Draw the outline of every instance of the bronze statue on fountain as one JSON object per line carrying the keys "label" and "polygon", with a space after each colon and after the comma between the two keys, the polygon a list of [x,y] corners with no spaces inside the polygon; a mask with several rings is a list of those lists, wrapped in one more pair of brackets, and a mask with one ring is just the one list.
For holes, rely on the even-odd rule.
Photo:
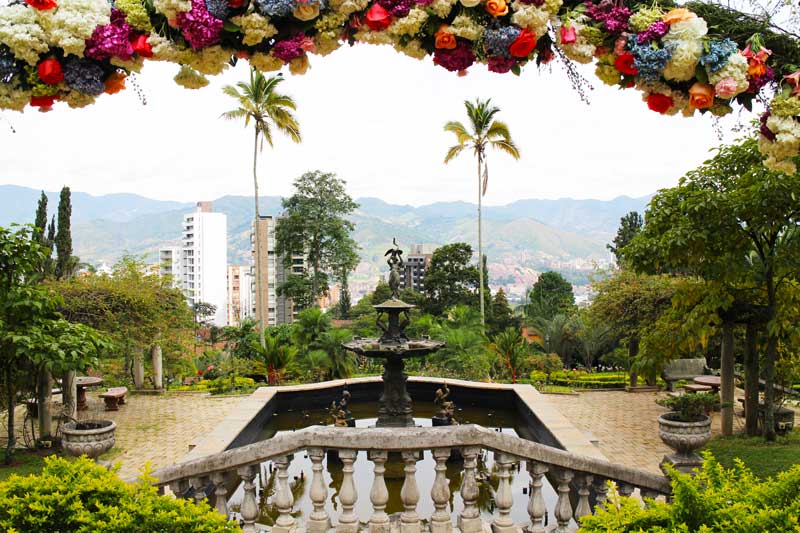
{"label": "bronze statue on fountain", "polygon": [[370,339],[356,338],[342,346],[355,353],[372,358],[384,359],[384,372],[382,377],[384,389],[380,399],[379,417],[377,423],[377,427],[405,427],[414,425],[412,414],[412,401],[407,391],[406,384],[407,377],[404,372],[404,359],[424,356],[440,349],[446,344],[426,338],[409,340],[404,331],[410,322],[410,310],[416,306],[400,301],[399,294],[403,266],[402,251],[393,238],[393,246],[385,254],[390,269],[389,286],[392,292],[391,298],[379,304],[373,306],[377,311],[376,323],[382,334],[379,339]]}

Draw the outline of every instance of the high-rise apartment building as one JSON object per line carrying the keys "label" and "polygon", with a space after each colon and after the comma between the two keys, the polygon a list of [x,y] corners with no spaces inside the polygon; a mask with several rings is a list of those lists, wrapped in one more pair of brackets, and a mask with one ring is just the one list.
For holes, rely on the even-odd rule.
{"label": "high-rise apartment building", "polygon": [[181,288],[183,283],[182,276],[182,248],[175,246],[171,247],[166,247],[159,250],[159,277],[171,276],[175,287]]}
{"label": "high-rise apartment building", "polygon": [[424,277],[433,254],[424,253],[423,245],[413,245],[405,258],[404,274],[401,278],[400,282],[401,289],[410,288],[418,292],[424,291]]}
{"label": "high-rise apartment building", "polygon": [[237,326],[246,318],[252,316],[253,309],[252,298],[252,276],[250,266],[229,266],[227,270],[228,295],[227,314],[227,319],[228,325]]}
{"label": "high-rise apartment building", "polygon": [[275,243],[275,219],[271,216],[261,216],[256,226],[258,233],[260,247],[258,251],[261,268],[261,290],[259,294],[256,276],[256,248],[255,227],[251,232],[251,251],[253,259],[251,274],[251,300],[252,316],[257,320],[263,319],[266,326],[292,323],[296,314],[290,299],[277,295],[277,288],[286,281],[290,272],[304,273],[305,262],[302,256],[293,256],[291,269],[287,269],[284,264],[283,258],[277,255]]}

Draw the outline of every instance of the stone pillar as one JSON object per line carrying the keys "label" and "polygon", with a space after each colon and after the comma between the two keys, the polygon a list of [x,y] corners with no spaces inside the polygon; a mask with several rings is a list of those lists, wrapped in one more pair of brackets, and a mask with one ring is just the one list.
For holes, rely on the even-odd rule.
{"label": "stone pillar", "polygon": [[64,407],[64,414],[70,417],[75,418],[77,415],[77,399],[76,376],[76,371],[67,371],[62,378],[62,400]]}
{"label": "stone pillar", "polygon": [[133,365],[134,381],[134,389],[140,390],[144,388],[144,365],[142,355],[141,353],[137,353],[134,357]]}
{"label": "stone pillar", "polygon": [[162,350],[160,345],[153,345],[151,348],[151,356],[153,371],[153,376],[154,388],[157,390],[162,390],[163,388],[162,355]]}
{"label": "stone pillar", "polygon": [[729,322],[725,322],[722,327],[721,366],[721,433],[725,436],[733,435],[734,397],[734,325]]}
{"label": "stone pillar", "polygon": [[45,369],[41,369],[38,374],[37,388],[38,420],[39,439],[46,440],[50,440],[52,429],[52,414],[51,410],[52,394],[52,382],[49,370]]}

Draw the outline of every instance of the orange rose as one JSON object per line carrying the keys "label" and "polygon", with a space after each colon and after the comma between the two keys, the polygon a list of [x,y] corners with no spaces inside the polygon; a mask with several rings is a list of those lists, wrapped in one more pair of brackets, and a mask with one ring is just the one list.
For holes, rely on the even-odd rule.
{"label": "orange rose", "polygon": [[488,0],[486,3],[486,9],[488,13],[494,17],[498,17],[503,16],[507,14],[509,10],[507,5],[506,0]]}
{"label": "orange rose", "polygon": [[442,49],[455,49],[457,45],[456,38],[453,34],[448,31],[448,27],[446,24],[442,24],[439,29],[435,34],[435,47]]}
{"label": "orange rose", "polygon": [[748,75],[750,77],[759,77],[763,75],[767,72],[766,66],[764,63],[754,60],[749,60]]}
{"label": "orange rose", "polygon": [[105,93],[110,94],[115,94],[125,89],[125,84],[126,74],[119,72],[114,72],[104,81],[105,87]]}
{"label": "orange rose", "polygon": [[714,97],[715,91],[713,85],[696,82],[689,90],[690,99],[689,104],[692,109],[705,109],[711,107],[714,102]]}
{"label": "orange rose", "polygon": [[696,14],[685,8],[675,8],[664,15],[662,19],[665,23],[672,24],[694,18],[696,18]]}

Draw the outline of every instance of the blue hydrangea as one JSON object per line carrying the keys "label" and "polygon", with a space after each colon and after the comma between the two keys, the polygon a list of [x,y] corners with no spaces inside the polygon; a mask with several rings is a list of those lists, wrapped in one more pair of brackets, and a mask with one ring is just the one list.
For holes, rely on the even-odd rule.
{"label": "blue hydrangea", "polygon": [[730,39],[726,39],[719,41],[713,40],[708,43],[708,50],[706,54],[700,57],[700,63],[705,67],[708,72],[717,72],[727,64],[729,56],[738,50],[738,45]]}
{"label": "blue hydrangea", "polygon": [[286,17],[292,14],[295,8],[295,0],[255,0],[259,11],[263,16],[278,17]]}
{"label": "blue hydrangea", "polygon": [[230,12],[228,4],[228,0],[205,0],[205,5],[208,12],[214,17],[220,20],[226,20]]}
{"label": "blue hydrangea", "polygon": [[97,96],[103,93],[105,89],[104,80],[104,72],[100,65],[89,59],[71,57],[65,61],[63,66],[65,83],[69,88],[88,95]]}
{"label": "blue hydrangea", "polygon": [[6,47],[0,47],[0,82],[8,82],[17,73],[16,62],[12,53]]}
{"label": "blue hydrangea", "polygon": [[640,77],[647,81],[656,81],[660,78],[663,71],[672,54],[672,47],[668,46],[664,48],[653,48],[650,44],[638,45],[637,35],[630,35],[628,39],[627,47],[634,57],[634,66],[637,70]]}
{"label": "blue hydrangea", "polygon": [[497,29],[487,29],[484,34],[484,47],[487,55],[491,56],[510,57],[509,47],[517,38],[521,32],[520,28],[508,26]]}

